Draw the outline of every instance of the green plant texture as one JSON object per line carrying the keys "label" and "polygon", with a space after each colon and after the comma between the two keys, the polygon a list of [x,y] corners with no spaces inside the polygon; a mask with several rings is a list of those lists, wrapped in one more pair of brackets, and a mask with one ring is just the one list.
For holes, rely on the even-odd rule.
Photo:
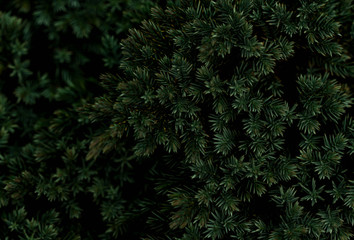
{"label": "green plant texture", "polygon": [[353,117],[354,41],[354,2],[350,0],[305,0],[295,1],[273,0],[52,0],[0,0],[0,239],[11,240],[55,239],[70,240],[88,239],[161,240],[218,240],[227,239],[250,240],[349,240],[354,238],[354,122]]}
{"label": "green plant texture", "polygon": [[186,1],[181,0],[166,8],[153,8],[151,18],[142,22],[140,27],[131,29],[129,37],[122,41],[123,59],[120,66],[124,73],[116,75],[108,74],[102,79],[107,92],[85,108],[92,122],[108,122],[106,131],[93,140],[87,157],[91,161],[108,152],[114,152],[116,143],[129,142],[136,156],[147,164],[151,163],[152,167],[146,170],[144,183],[152,179],[154,184],[144,195],[153,195],[148,201],[153,206],[151,220],[157,229],[145,239],[272,239],[353,239],[354,211],[354,181],[353,162],[354,144],[353,99],[352,95],[354,70],[353,59],[353,23],[354,17],[352,1],[275,1],[253,0]]}
{"label": "green plant texture", "polygon": [[[116,66],[120,64],[122,56],[119,41],[127,36],[128,28],[135,26],[149,15],[150,9],[158,1],[142,0],[132,1],[126,0],[97,1],[55,0],[51,1],[37,0],[15,0],[13,1],[0,1],[0,171],[0,239],[111,239],[120,231],[110,226],[116,217],[110,209],[117,203],[124,202],[116,191],[128,177],[119,174],[120,170],[128,175],[111,157],[107,164],[89,162],[85,160],[91,138],[100,131],[101,124],[89,124],[88,117],[79,113],[75,110],[103,92],[98,83],[99,76],[106,72],[114,73],[120,71]],[[129,151],[122,146],[116,153],[118,159],[131,159],[127,155]],[[98,189],[98,195],[93,189]]]}

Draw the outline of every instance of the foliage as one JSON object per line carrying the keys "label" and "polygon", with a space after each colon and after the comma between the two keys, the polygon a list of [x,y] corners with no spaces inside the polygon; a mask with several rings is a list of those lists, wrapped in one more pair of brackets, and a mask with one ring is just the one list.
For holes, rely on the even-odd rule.
{"label": "foliage", "polygon": [[173,2],[167,9],[153,8],[150,20],[143,21],[140,27],[129,30],[129,37],[122,42],[123,58],[120,67],[123,73],[105,75],[102,80],[106,93],[84,109],[92,121],[107,123],[106,130],[92,141],[87,159],[91,161],[116,151],[118,145],[124,141],[134,152],[134,161],[154,165],[143,177],[154,186],[152,192],[140,190],[139,198],[146,201],[132,209],[124,209],[118,221],[129,221],[131,214],[138,212],[149,214],[146,223],[151,229],[139,236],[143,239],[352,239],[354,222],[353,167],[354,140],[353,101],[352,95],[354,70],[353,58],[354,17],[352,1],[338,0],[315,1],[235,0],[182,0]]}
{"label": "foliage", "polygon": [[128,29],[140,22],[149,14],[151,7],[158,1],[142,0],[119,0],[99,1],[55,0],[51,1],[37,0],[16,0],[12,1],[0,1],[0,169],[0,239],[110,239],[118,234],[123,227],[112,227],[123,208],[130,209],[135,204],[133,196],[121,196],[115,193],[126,182],[131,182],[134,174],[129,170],[136,165],[129,162],[132,158],[124,144],[120,144],[115,154],[96,163],[85,161],[90,140],[95,134],[100,133],[101,124],[89,124],[87,117],[78,113],[75,109],[101,94],[102,90],[97,82],[99,75],[105,72],[120,72],[116,67],[122,59],[119,41],[126,36]]}

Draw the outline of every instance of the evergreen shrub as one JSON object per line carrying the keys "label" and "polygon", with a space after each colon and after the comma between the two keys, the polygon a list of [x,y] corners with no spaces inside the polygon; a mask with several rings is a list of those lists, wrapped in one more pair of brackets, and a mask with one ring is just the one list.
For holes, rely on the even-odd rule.
{"label": "evergreen shrub", "polygon": [[[134,183],[125,184],[116,191],[125,194],[130,191],[130,197],[138,202],[132,209],[124,208],[115,221],[116,226],[139,213],[149,230],[139,235],[140,239],[272,239],[354,239],[354,233],[354,122],[352,116],[354,66],[353,62],[354,12],[353,2],[345,0],[311,0],[292,1],[270,0],[180,0],[165,8],[156,7],[151,10],[151,19],[143,21],[139,27],[130,30],[128,38],[122,41],[123,59],[120,65],[121,74],[104,74],[102,81],[106,93],[84,109],[92,122],[106,123],[106,130],[93,139],[87,156],[88,164],[115,153],[123,143],[134,152],[124,161],[117,162],[121,169],[132,165]],[[138,224],[131,231],[141,231],[142,226]],[[98,187],[93,192],[97,195],[101,194]]]}
{"label": "evergreen shrub", "polygon": [[[85,161],[91,137],[100,132],[100,124],[89,124],[86,116],[78,113],[75,109],[103,93],[98,84],[99,75],[105,72],[116,72],[122,56],[119,44],[120,39],[125,38],[129,28],[139,23],[149,15],[150,9],[159,1],[147,0],[110,0],[106,1],[94,0],[32,0],[0,0],[0,198],[0,239],[111,239],[119,235],[124,238],[132,223],[125,221],[118,226],[114,221],[120,221],[118,213],[122,208],[127,209],[127,204],[117,192],[121,184],[129,178],[129,171],[124,171],[117,164],[115,159],[130,159],[124,146],[116,150],[116,155],[96,163]],[[135,234],[129,234],[133,239]]]}

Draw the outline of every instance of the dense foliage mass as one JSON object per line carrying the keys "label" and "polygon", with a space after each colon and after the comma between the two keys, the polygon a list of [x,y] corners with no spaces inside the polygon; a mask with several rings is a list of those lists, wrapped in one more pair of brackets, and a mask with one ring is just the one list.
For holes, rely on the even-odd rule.
{"label": "dense foliage mass", "polygon": [[137,0],[51,0],[0,1],[0,239],[143,239],[147,240],[240,239],[293,239],[354,239],[354,129],[353,112],[354,44],[354,3],[350,0],[306,0],[296,1],[274,0],[180,0],[167,1]]}
{"label": "dense foliage mass", "polygon": [[128,203],[124,202],[118,192],[123,182],[127,181],[129,172],[116,163],[131,158],[124,146],[119,147],[113,156],[96,163],[85,161],[91,137],[98,132],[101,124],[89,124],[87,117],[75,111],[77,107],[101,94],[102,90],[98,84],[99,75],[106,72],[118,72],[117,66],[122,58],[119,41],[126,36],[127,30],[147,17],[151,7],[159,1],[141,0],[112,0],[108,1],[92,0],[85,1],[69,0],[22,0],[4,1],[0,0],[0,185],[0,239],[111,239],[119,234],[124,237],[131,223],[122,221],[111,208],[116,208],[115,203],[123,203],[119,208],[130,209],[134,204],[129,202],[130,198],[126,197]]}
{"label": "dense foliage mass", "polygon": [[138,173],[134,179],[143,183],[134,196],[142,201],[133,209],[114,209],[122,219],[128,219],[137,212],[148,215],[146,222],[151,227],[149,232],[139,236],[144,239],[273,239],[354,239],[354,174],[353,165],[354,141],[353,100],[352,96],[354,69],[353,59],[354,9],[352,1],[340,0],[311,1],[239,0],[181,0],[165,9],[153,8],[150,20],[143,21],[140,27],[130,30],[130,36],[122,42],[124,58],[120,66],[124,73],[104,75],[103,81],[107,93],[85,108],[93,122],[107,122],[107,129],[93,140],[87,158],[91,164],[99,156],[108,156],[125,142],[134,151],[131,160],[117,163],[122,167],[142,164],[145,169],[133,169]]}

